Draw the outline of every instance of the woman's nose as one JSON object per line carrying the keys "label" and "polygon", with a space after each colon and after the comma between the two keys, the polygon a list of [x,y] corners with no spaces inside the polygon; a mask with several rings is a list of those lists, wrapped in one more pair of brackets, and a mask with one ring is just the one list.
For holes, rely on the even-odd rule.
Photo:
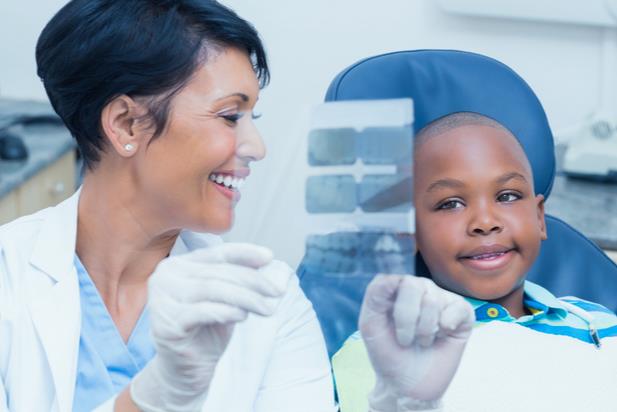
{"label": "woman's nose", "polygon": [[494,233],[500,233],[503,229],[503,225],[496,212],[492,206],[487,204],[476,206],[468,227],[468,233],[472,236],[485,236]]}
{"label": "woman's nose", "polygon": [[266,154],[266,149],[260,134],[252,120],[249,120],[238,127],[236,155],[241,158],[248,161],[258,161],[263,159]]}

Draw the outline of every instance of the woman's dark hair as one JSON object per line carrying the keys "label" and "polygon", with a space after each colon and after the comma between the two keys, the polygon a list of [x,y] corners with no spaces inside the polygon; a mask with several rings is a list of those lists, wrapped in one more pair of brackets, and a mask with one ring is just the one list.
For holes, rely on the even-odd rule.
{"label": "woman's dark hair", "polygon": [[264,48],[254,27],[229,9],[213,0],[72,0],[55,15],[43,30],[36,47],[36,58],[39,76],[42,80],[51,103],[77,141],[86,166],[91,169],[99,159],[104,143],[100,126],[100,118],[103,108],[117,96],[148,97],[149,116],[154,127],[154,138],[158,137],[165,130],[171,98],[183,88],[197,68],[207,60],[210,51],[230,47],[246,51],[251,59],[261,87],[269,82],[269,72]]}

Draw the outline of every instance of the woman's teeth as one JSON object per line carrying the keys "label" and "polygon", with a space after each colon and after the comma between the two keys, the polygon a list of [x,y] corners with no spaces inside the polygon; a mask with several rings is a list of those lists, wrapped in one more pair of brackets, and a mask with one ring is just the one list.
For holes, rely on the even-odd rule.
{"label": "woman's teeth", "polygon": [[245,178],[236,177],[228,175],[216,174],[212,173],[209,177],[210,180],[218,184],[226,187],[233,190],[237,190],[241,188],[245,182]]}

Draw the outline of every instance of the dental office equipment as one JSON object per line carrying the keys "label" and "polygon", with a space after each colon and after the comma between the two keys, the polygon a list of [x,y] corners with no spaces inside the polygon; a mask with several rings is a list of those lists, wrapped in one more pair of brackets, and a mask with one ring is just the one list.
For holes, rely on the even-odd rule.
{"label": "dental office equipment", "polygon": [[617,78],[615,74],[617,70],[617,0],[588,0],[583,2],[575,0],[545,0],[540,2],[532,0],[508,0],[496,2],[489,0],[438,0],[438,3],[445,11],[462,15],[556,23],[595,27],[602,29],[602,46],[599,97],[596,109],[578,123],[556,133],[557,140],[568,144],[563,163],[563,171],[570,176],[617,181]]}

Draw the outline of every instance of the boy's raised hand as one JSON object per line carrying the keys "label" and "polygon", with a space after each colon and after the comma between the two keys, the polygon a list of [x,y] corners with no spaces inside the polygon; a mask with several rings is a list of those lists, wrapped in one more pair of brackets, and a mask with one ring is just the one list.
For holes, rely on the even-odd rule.
{"label": "boy's raised hand", "polygon": [[472,306],[460,296],[440,288],[432,280],[406,275],[378,275],[368,286],[360,313],[359,328],[365,343],[369,357],[376,374],[376,387],[368,398],[371,412],[396,412],[418,410],[439,410],[441,398],[455,374],[474,323],[475,317]]}

